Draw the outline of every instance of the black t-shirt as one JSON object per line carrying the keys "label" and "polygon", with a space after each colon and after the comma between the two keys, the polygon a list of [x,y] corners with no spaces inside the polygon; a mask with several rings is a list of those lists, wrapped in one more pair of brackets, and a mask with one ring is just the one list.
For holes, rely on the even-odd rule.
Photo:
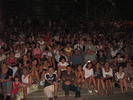
{"label": "black t-shirt", "polygon": [[10,48],[8,46],[7,48],[3,47],[1,48],[5,51],[4,52],[10,51]]}
{"label": "black t-shirt", "polygon": [[13,75],[13,73],[12,69],[8,68],[8,71],[7,71],[5,79],[8,79],[10,75],[11,77]]}
{"label": "black t-shirt", "polygon": [[63,40],[62,42],[58,41],[56,43],[62,46],[65,46],[65,42]]}

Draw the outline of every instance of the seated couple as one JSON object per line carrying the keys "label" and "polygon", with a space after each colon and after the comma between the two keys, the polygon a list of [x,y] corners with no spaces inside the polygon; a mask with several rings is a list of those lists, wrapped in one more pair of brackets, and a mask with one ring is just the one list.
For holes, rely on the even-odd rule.
{"label": "seated couple", "polygon": [[[46,73],[44,79],[45,79],[44,86],[44,92],[48,100],[59,100],[58,95],[58,77],[56,73],[54,72],[54,68],[51,66],[49,66],[48,69],[48,73]],[[74,85],[75,77],[76,76],[72,73],[72,69],[71,66],[68,65],[65,72],[62,74],[62,80],[63,84],[62,82],[62,87],[65,92],[65,97],[68,98],[69,98],[69,91],[74,91],[75,93],[75,98],[79,100],[81,99],[80,91],[80,87],[79,89],[78,87]],[[54,97],[53,95],[54,93]]]}

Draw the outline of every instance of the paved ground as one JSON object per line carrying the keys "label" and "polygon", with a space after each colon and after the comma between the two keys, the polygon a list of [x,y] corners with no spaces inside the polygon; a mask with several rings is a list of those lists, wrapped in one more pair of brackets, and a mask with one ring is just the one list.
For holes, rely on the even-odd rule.
{"label": "paved ground", "polygon": [[[112,95],[101,95],[103,96],[97,95],[98,94],[93,91],[93,93],[91,94],[88,93],[88,90],[87,85],[84,85],[84,87],[81,91],[82,100],[133,100],[133,89],[131,88],[129,88],[129,91],[128,95],[126,95],[122,96],[120,90],[120,88],[115,88],[114,86],[113,90],[114,94]],[[27,100],[46,100],[46,97],[44,93],[43,94],[43,89],[44,88],[40,87],[40,90],[33,93],[28,96]],[[77,99],[74,99],[75,92],[74,94],[74,92],[70,92],[70,97],[67,99],[65,97],[64,92],[61,87],[59,87],[58,96],[59,96],[59,100],[75,100]]]}
{"label": "paved ground", "polygon": [[[120,94],[106,95],[103,96],[95,95],[82,96],[82,100],[133,100],[133,93],[129,93],[128,95],[123,96]],[[59,100],[77,100],[75,99],[72,97],[71,97],[67,99],[64,98],[66,97],[60,97]],[[26,100],[46,100],[46,98],[39,98],[41,99],[37,98],[30,98]]]}
{"label": "paved ground", "polygon": [[[87,91],[87,87],[85,86],[81,93],[83,94],[81,94],[82,96],[82,100],[133,100],[133,89],[129,88],[129,94],[128,95],[122,96],[120,92],[120,88],[114,88],[114,94],[112,95],[101,95],[103,96],[97,95],[93,90],[93,94],[89,94]],[[45,94],[43,92],[43,88],[41,87],[40,86],[40,90],[33,93],[28,96],[27,100],[46,100]],[[77,99],[74,99],[74,94],[75,96],[74,92],[70,92],[70,97],[67,99],[64,97],[64,92],[61,88],[60,86],[58,94],[59,96],[59,100],[75,100]]]}

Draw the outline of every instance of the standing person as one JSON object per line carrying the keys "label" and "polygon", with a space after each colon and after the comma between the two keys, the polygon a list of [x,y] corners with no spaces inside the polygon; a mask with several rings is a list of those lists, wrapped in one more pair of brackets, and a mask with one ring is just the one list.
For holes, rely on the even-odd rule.
{"label": "standing person", "polygon": [[6,96],[7,94],[6,100],[10,100],[10,95],[12,87],[12,81],[11,81],[13,73],[12,69],[8,68],[7,65],[8,67],[7,63],[3,62],[2,64],[2,68],[0,72],[1,72],[1,78],[0,82],[2,82],[2,84],[6,86]]}
{"label": "standing person", "polygon": [[14,79],[12,91],[11,89],[11,95],[13,99],[14,100],[16,100],[16,94],[19,90],[21,86],[21,81],[20,83],[19,77],[16,76]]}
{"label": "standing person", "polygon": [[55,75],[54,68],[51,66],[49,66],[48,69],[48,73],[46,73],[44,79],[45,79],[44,88],[44,92],[46,95],[48,100],[53,100],[53,92],[54,94],[54,99],[57,100],[58,100],[58,95],[57,97],[58,91],[58,81],[57,77],[58,78],[56,73]]}
{"label": "standing person", "polygon": [[75,79],[75,75],[76,74],[72,73],[72,69],[71,66],[68,65],[65,72],[63,73],[62,78],[63,83],[62,87],[65,92],[65,97],[68,98],[69,96],[69,92],[70,90],[75,92],[75,98],[79,100],[81,99],[80,89],[76,86],[74,84]]}
{"label": "standing person", "polygon": [[112,85],[113,71],[111,67],[110,69],[110,66],[108,62],[105,62],[104,67],[103,69],[102,67],[103,78],[104,78],[107,91],[108,94],[112,94],[113,93],[112,89],[113,89]]}
{"label": "standing person", "polygon": [[[118,72],[115,73],[115,79],[117,84],[118,83],[120,85],[120,88],[122,93],[122,95],[125,95],[125,93],[124,93],[124,88],[125,88],[125,92],[127,93],[128,92],[128,85],[127,85],[127,81],[126,82],[125,73],[123,72],[123,69],[122,66],[119,67]],[[123,88],[123,87],[125,87]]]}

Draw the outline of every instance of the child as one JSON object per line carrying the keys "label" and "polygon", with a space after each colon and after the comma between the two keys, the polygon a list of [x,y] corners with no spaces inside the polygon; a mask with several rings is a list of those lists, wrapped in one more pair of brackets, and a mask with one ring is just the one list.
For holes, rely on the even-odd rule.
{"label": "child", "polygon": [[16,76],[14,79],[12,91],[11,89],[11,95],[14,100],[16,98],[16,94],[19,90],[21,86],[21,81],[20,83],[19,77]]}

